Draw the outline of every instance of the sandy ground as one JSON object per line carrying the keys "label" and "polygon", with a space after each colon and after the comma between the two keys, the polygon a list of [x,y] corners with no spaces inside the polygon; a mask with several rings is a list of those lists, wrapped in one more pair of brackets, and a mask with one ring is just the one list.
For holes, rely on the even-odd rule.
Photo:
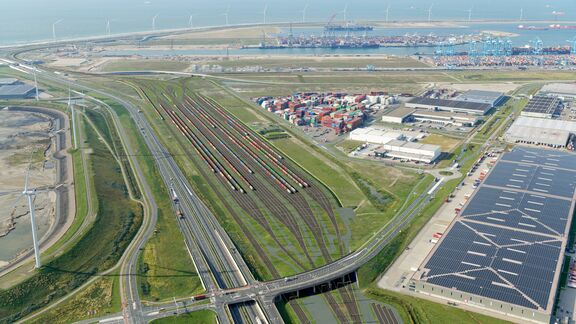
{"label": "sandy ground", "polygon": [[507,32],[491,30],[483,30],[482,33],[490,35],[496,37],[518,37],[519,35],[519,34]]}
{"label": "sandy ground", "polygon": [[388,22],[390,23],[382,22],[377,22],[373,24],[378,27],[395,28],[403,28],[401,29],[408,28],[455,28],[453,27],[467,28],[467,26],[458,23],[445,21],[446,22],[409,22],[404,21],[400,22]]}
{"label": "sandy ground", "polygon": [[443,88],[450,88],[459,91],[475,90],[494,91],[507,93],[516,89],[522,85],[510,82],[504,83],[476,83],[478,84],[470,83],[437,83],[437,86]]}
{"label": "sandy ground", "polygon": [[[31,151],[36,150],[42,152],[46,150],[50,141],[48,131],[51,125],[47,117],[36,114],[0,111],[0,191],[7,194],[0,196],[0,205],[8,207],[0,209],[0,235],[9,234],[0,238],[0,266],[18,254],[21,250],[31,248],[32,242],[28,240],[30,233],[28,207],[26,200],[20,197],[20,191],[23,189]],[[35,199],[39,231],[41,236],[47,232],[54,222],[56,197],[55,193],[39,192]],[[40,188],[54,185],[56,178],[56,169],[45,164],[43,159],[37,159],[31,164],[29,176],[29,187],[34,188]],[[50,150],[46,152],[46,156],[51,156],[54,148],[50,145]]]}
{"label": "sandy ground", "polygon": [[166,36],[161,39],[218,39],[241,38],[260,38],[262,35],[262,31],[268,34],[273,33],[279,33],[281,30],[281,28],[272,26],[268,26],[264,27],[246,27],[230,29],[209,31],[195,32],[185,33],[176,35]]}

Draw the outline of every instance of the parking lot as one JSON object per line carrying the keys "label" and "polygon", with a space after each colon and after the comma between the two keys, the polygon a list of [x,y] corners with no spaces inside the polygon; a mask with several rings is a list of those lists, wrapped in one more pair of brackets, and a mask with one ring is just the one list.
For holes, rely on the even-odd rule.
{"label": "parking lot", "polygon": [[468,176],[464,179],[463,184],[458,187],[453,193],[453,197],[448,200],[430,220],[402,254],[383,276],[378,283],[379,287],[386,289],[408,293],[408,282],[412,276],[418,269],[427,256],[433,248],[438,236],[444,233],[456,216],[455,210],[462,207],[475,190],[473,183],[479,178],[482,171],[489,168],[492,158],[488,157]]}

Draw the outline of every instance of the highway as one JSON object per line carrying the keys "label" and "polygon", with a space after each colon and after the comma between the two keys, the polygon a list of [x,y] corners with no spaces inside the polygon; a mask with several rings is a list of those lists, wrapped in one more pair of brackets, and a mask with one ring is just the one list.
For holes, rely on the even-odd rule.
{"label": "highway", "polygon": [[[154,158],[159,171],[167,188],[172,188],[177,195],[178,201],[173,205],[184,213],[184,217],[177,220],[185,239],[185,243],[195,264],[203,285],[208,293],[223,289],[238,287],[255,281],[246,264],[238,254],[232,252],[234,246],[231,240],[217,221],[215,217],[194,192],[176,162],[159,140],[149,124],[136,107],[121,99],[94,89],[90,89],[117,101],[126,107],[140,130]],[[138,294],[138,287],[132,275],[129,275],[125,287],[128,291],[124,292],[123,296],[129,296],[125,316],[137,323],[144,322],[141,304]],[[256,304],[247,310],[243,317],[235,320],[235,322],[252,322],[261,312],[256,308],[260,307]],[[226,305],[216,303],[216,309],[220,323],[227,323],[230,318]],[[137,259],[138,253],[131,253],[132,260],[125,263],[126,273],[132,274],[136,273]],[[146,242],[142,240],[138,249],[143,247]],[[166,192],[166,199],[170,198],[170,192]],[[265,322],[265,317],[260,319]]]}
{"label": "highway", "polygon": [[[76,83],[75,88],[94,92],[114,100],[126,108],[141,131],[147,145],[155,159],[158,169],[167,188],[173,188],[179,199],[173,206],[182,210],[184,218],[177,221],[185,238],[185,242],[210,298],[210,307],[216,311],[220,323],[237,322],[256,322],[256,316],[261,322],[281,323],[282,319],[274,303],[275,298],[282,294],[317,285],[343,276],[353,272],[380,252],[421,210],[432,198],[426,190],[361,248],[356,252],[325,266],[299,274],[286,280],[282,279],[266,282],[258,282],[254,279],[247,266],[235,249],[232,242],[215,217],[194,192],[179,166],[159,140],[147,120],[131,103],[116,96]],[[156,220],[156,205],[146,183],[141,183],[153,216],[144,227],[145,231],[135,239],[125,255],[126,259],[122,266],[121,290],[125,307],[122,316],[123,320],[133,323],[144,323],[156,318],[172,315],[175,308],[173,302],[158,305],[154,307],[143,306],[138,295],[138,286],[135,279],[138,253],[152,233]],[[125,132],[113,112],[115,123],[129,155],[135,156],[128,142]],[[42,72],[37,76],[51,81],[67,85],[68,81],[50,72]],[[239,302],[254,302],[247,307],[243,305],[240,310],[234,310]],[[137,163],[134,163],[136,173],[143,179]],[[231,313],[239,313],[240,317],[236,316],[232,317]],[[101,320],[107,321],[119,314]],[[170,192],[166,192],[166,199],[170,198]],[[157,309],[171,310],[161,312]],[[182,308],[177,312],[185,312]]]}
{"label": "highway", "polygon": [[[248,267],[236,250],[231,240],[212,213],[194,192],[176,162],[157,137],[153,129],[137,107],[126,101],[111,94],[76,83],[75,89],[91,91],[115,100],[126,108],[141,131],[147,145],[155,159],[158,169],[167,188],[172,188],[177,193],[178,201],[174,207],[182,210],[184,217],[178,221],[187,247],[200,275],[202,282],[208,293],[252,284],[255,280]],[[145,198],[150,204],[149,211],[153,214],[149,224],[145,224],[145,232],[138,236],[126,253],[126,259],[121,268],[122,281],[121,286],[124,307],[124,317],[134,323],[144,323],[144,313],[138,291],[138,287],[135,277],[137,270],[138,251],[142,249],[153,232],[157,218],[157,206],[147,184],[141,183],[144,187]],[[231,318],[231,314],[236,314],[233,322],[255,322],[257,317],[261,322],[277,322],[281,317],[275,307],[264,313],[258,302],[235,311],[235,305],[231,305],[232,313],[228,312],[228,303],[219,303],[216,299],[215,306],[220,323],[227,323]],[[129,156],[135,156],[134,150],[130,146],[127,136],[116,115],[106,103],[94,98],[89,98],[110,109],[114,118],[114,123]],[[39,72],[37,77],[68,85],[69,81],[49,72]],[[140,179],[144,178],[138,164],[133,164]],[[169,199],[170,193],[166,191],[166,198]]]}

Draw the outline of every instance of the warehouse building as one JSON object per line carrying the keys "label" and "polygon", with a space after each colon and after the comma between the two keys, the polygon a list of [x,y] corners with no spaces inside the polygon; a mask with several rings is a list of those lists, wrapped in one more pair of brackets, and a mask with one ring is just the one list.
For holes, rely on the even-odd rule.
{"label": "warehouse building", "polygon": [[402,123],[417,122],[427,122],[444,125],[452,124],[450,125],[471,127],[477,125],[481,120],[480,116],[462,113],[442,111],[438,111],[423,109],[398,108],[384,115],[381,120],[384,122],[402,124]]}
{"label": "warehouse building", "polygon": [[572,100],[576,98],[576,83],[552,83],[544,86],[539,93],[543,95],[560,97],[566,99],[570,99]]}
{"label": "warehouse building", "polygon": [[512,125],[505,134],[505,141],[512,143],[516,143],[536,145],[542,145],[557,148],[565,147],[567,144],[572,134],[576,134],[576,122],[548,119],[526,117],[520,116]]}
{"label": "warehouse building", "polygon": [[350,132],[350,140],[358,141],[376,144],[384,144],[389,142],[393,140],[400,140],[405,139],[404,135],[400,133],[388,131],[389,130],[367,127],[365,128],[360,128]]}
{"label": "warehouse building", "polygon": [[33,86],[22,82],[17,79],[9,78],[0,79],[0,100],[5,100],[24,99],[33,97],[35,93],[36,88]]}
{"label": "warehouse building", "polygon": [[425,109],[437,111],[445,111],[478,115],[485,115],[494,107],[492,104],[475,102],[454,100],[429,98],[425,97],[415,97],[405,104],[407,108],[421,109]]}
{"label": "warehouse building", "polygon": [[442,111],[416,110],[412,115],[413,120],[421,122],[427,122],[444,125],[451,124],[450,125],[471,127],[477,125],[481,120],[480,116],[462,113]]}
{"label": "warehouse building", "polygon": [[527,105],[522,109],[521,116],[541,118],[551,118],[555,115],[559,114],[562,107],[562,101],[558,97],[548,96],[543,96],[539,95],[531,98]]}
{"label": "warehouse building", "polygon": [[13,85],[20,83],[20,81],[18,79],[14,78],[0,78],[0,86]]}
{"label": "warehouse building", "polygon": [[576,200],[576,154],[536,148],[515,147],[513,151],[504,155],[462,209],[411,279],[409,285],[410,289],[423,294],[501,314],[515,319],[519,322],[551,323],[562,267]]}
{"label": "warehouse building", "polygon": [[384,122],[400,124],[409,122],[413,121],[413,117],[412,119],[413,114],[416,110],[415,109],[405,108],[398,108],[391,111],[384,115],[383,114],[382,121]]}
{"label": "warehouse building", "polygon": [[487,91],[477,90],[470,90],[465,92],[454,98],[454,100],[458,101],[469,102],[482,103],[491,105],[492,107],[496,107],[502,104],[506,98],[502,92]]}
{"label": "warehouse building", "polygon": [[397,140],[391,140],[383,145],[381,148],[375,151],[375,155],[378,157],[389,157],[399,159],[403,159],[427,163],[433,163],[441,154],[441,149],[438,145],[423,144],[412,142]]}
{"label": "warehouse building", "polygon": [[441,154],[441,146],[422,144],[410,141],[418,138],[409,138],[404,134],[387,130],[368,127],[369,128],[361,128],[350,132],[350,140],[383,145],[375,150],[376,157],[387,157],[403,159],[428,163],[434,162]]}

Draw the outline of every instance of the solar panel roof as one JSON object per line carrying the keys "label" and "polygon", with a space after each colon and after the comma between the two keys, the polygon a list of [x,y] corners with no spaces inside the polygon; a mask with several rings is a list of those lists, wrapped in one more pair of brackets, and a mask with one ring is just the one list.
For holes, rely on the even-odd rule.
{"label": "solar panel roof", "polygon": [[26,84],[17,84],[15,85],[8,85],[0,86],[0,95],[6,96],[11,95],[25,95],[34,90],[35,88],[36,87]]}
{"label": "solar panel roof", "polygon": [[528,112],[548,114],[552,114],[558,107],[561,101],[556,97],[538,96],[534,96],[523,109],[524,112]]}
{"label": "solar panel roof", "polygon": [[441,99],[437,99],[422,97],[417,97],[412,99],[409,103],[413,104],[417,104],[430,106],[443,107],[456,108],[483,111],[489,110],[492,106],[490,104],[473,102],[453,100]]}
{"label": "solar panel roof", "polygon": [[475,193],[425,262],[425,271],[420,280],[436,285],[533,309],[549,309],[551,296],[555,290],[554,284],[557,277],[556,268],[562,260],[563,247],[573,210],[576,187],[576,154],[533,148],[517,147],[504,155]]}
{"label": "solar panel roof", "polygon": [[427,263],[425,268],[430,269],[423,278],[427,282],[438,285],[534,309],[547,308],[557,262],[559,261],[561,245],[559,239],[516,231],[510,229],[490,226],[463,221],[459,221],[454,224],[449,233],[438,246],[433,256]]}

